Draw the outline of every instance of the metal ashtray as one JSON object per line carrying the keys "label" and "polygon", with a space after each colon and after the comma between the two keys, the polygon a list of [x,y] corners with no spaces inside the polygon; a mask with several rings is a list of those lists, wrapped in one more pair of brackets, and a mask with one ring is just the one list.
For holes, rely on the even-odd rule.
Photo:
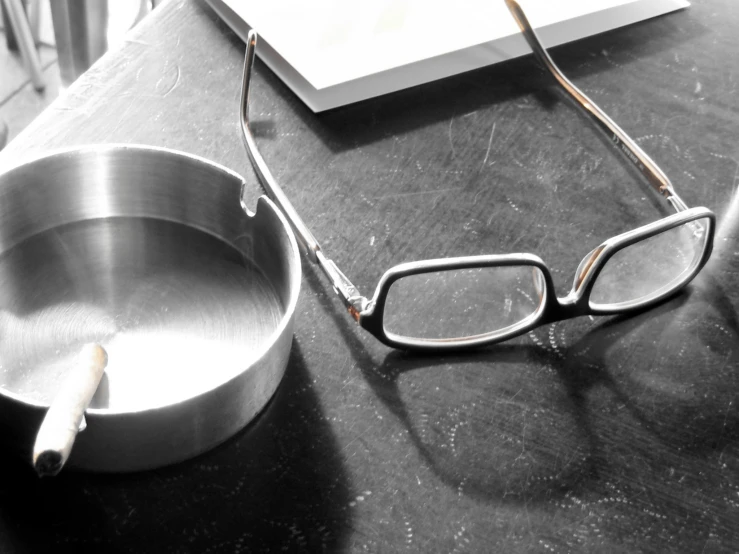
{"label": "metal ashtray", "polygon": [[55,153],[15,167],[0,175],[0,441],[30,460],[35,437],[48,409],[78,362],[83,344],[98,344],[107,354],[107,366],[85,413],[86,428],[77,438],[67,465],[81,469],[107,472],[143,470],[183,460],[215,446],[245,426],[268,402],[281,380],[289,354],[301,273],[298,247],[284,217],[267,197],[259,197],[255,213],[248,212],[243,197],[243,179],[228,169],[198,157],[159,148],[117,145],[82,148]]}

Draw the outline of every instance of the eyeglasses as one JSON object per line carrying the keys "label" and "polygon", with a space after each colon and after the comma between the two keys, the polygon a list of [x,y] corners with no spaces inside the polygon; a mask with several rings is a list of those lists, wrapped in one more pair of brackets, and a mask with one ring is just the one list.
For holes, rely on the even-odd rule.
{"label": "eyeglasses", "polygon": [[540,258],[531,254],[485,255],[425,260],[393,266],[381,277],[372,300],[364,297],[323,251],[272,175],[259,152],[249,124],[249,94],[258,34],[252,30],[248,35],[241,104],[241,124],[247,152],[264,189],[288,218],[310,261],[321,268],[354,319],[383,343],[396,348],[435,351],[476,347],[506,340],[527,332],[540,325],[583,315],[623,314],[651,307],[682,289],[695,277],[708,260],[712,251],[715,217],[706,207],[688,208],[675,192],[667,176],[621,128],[565,77],[545,50],[519,4],[514,0],[504,0],[539,62],[551,73],[561,87],[610,138],[612,145],[628,159],[677,212],[660,220],[608,239],[585,256],[576,271],[572,291],[564,298],[557,298],[550,271]]}

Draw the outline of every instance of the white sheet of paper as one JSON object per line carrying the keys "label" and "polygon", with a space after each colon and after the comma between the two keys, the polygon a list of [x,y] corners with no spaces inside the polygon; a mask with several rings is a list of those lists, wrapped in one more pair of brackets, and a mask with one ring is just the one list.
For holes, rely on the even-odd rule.
{"label": "white sheet of paper", "polygon": [[[249,27],[256,29],[260,37],[259,55],[315,112],[477,68],[524,54],[529,51],[503,0],[458,0],[454,2],[434,0],[249,0],[208,0],[222,17],[244,38]],[[521,5],[547,47],[578,39],[688,6],[686,0],[523,0]]]}

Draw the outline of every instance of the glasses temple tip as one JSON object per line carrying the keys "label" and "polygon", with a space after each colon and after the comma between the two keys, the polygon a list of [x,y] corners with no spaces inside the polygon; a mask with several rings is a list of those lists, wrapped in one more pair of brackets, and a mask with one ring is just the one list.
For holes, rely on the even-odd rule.
{"label": "glasses temple tip", "polygon": [[258,35],[254,29],[249,29],[247,36],[242,83],[241,106],[241,122],[245,132],[248,128],[249,114],[249,95],[252,72],[255,58]]}

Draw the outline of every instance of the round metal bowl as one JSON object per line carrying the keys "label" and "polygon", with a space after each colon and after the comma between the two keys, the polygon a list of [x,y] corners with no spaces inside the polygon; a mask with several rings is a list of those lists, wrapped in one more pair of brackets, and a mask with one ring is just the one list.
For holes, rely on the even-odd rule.
{"label": "round metal bowl", "polygon": [[108,367],[86,413],[86,429],[78,435],[68,466],[95,471],[132,471],[152,468],[186,459],[221,443],[252,420],[271,398],[283,376],[291,346],[294,314],[300,286],[300,261],[297,245],[284,217],[266,197],[259,197],[255,213],[248,212],[242,198],[243,179],[226,168],[194,156],[158,148],[119,145],[82,148],[55,153],[10,169],[0,176],[0,441],[30,461],[35,434],[74,356],[84,343],[97,342],[108,352]]}

